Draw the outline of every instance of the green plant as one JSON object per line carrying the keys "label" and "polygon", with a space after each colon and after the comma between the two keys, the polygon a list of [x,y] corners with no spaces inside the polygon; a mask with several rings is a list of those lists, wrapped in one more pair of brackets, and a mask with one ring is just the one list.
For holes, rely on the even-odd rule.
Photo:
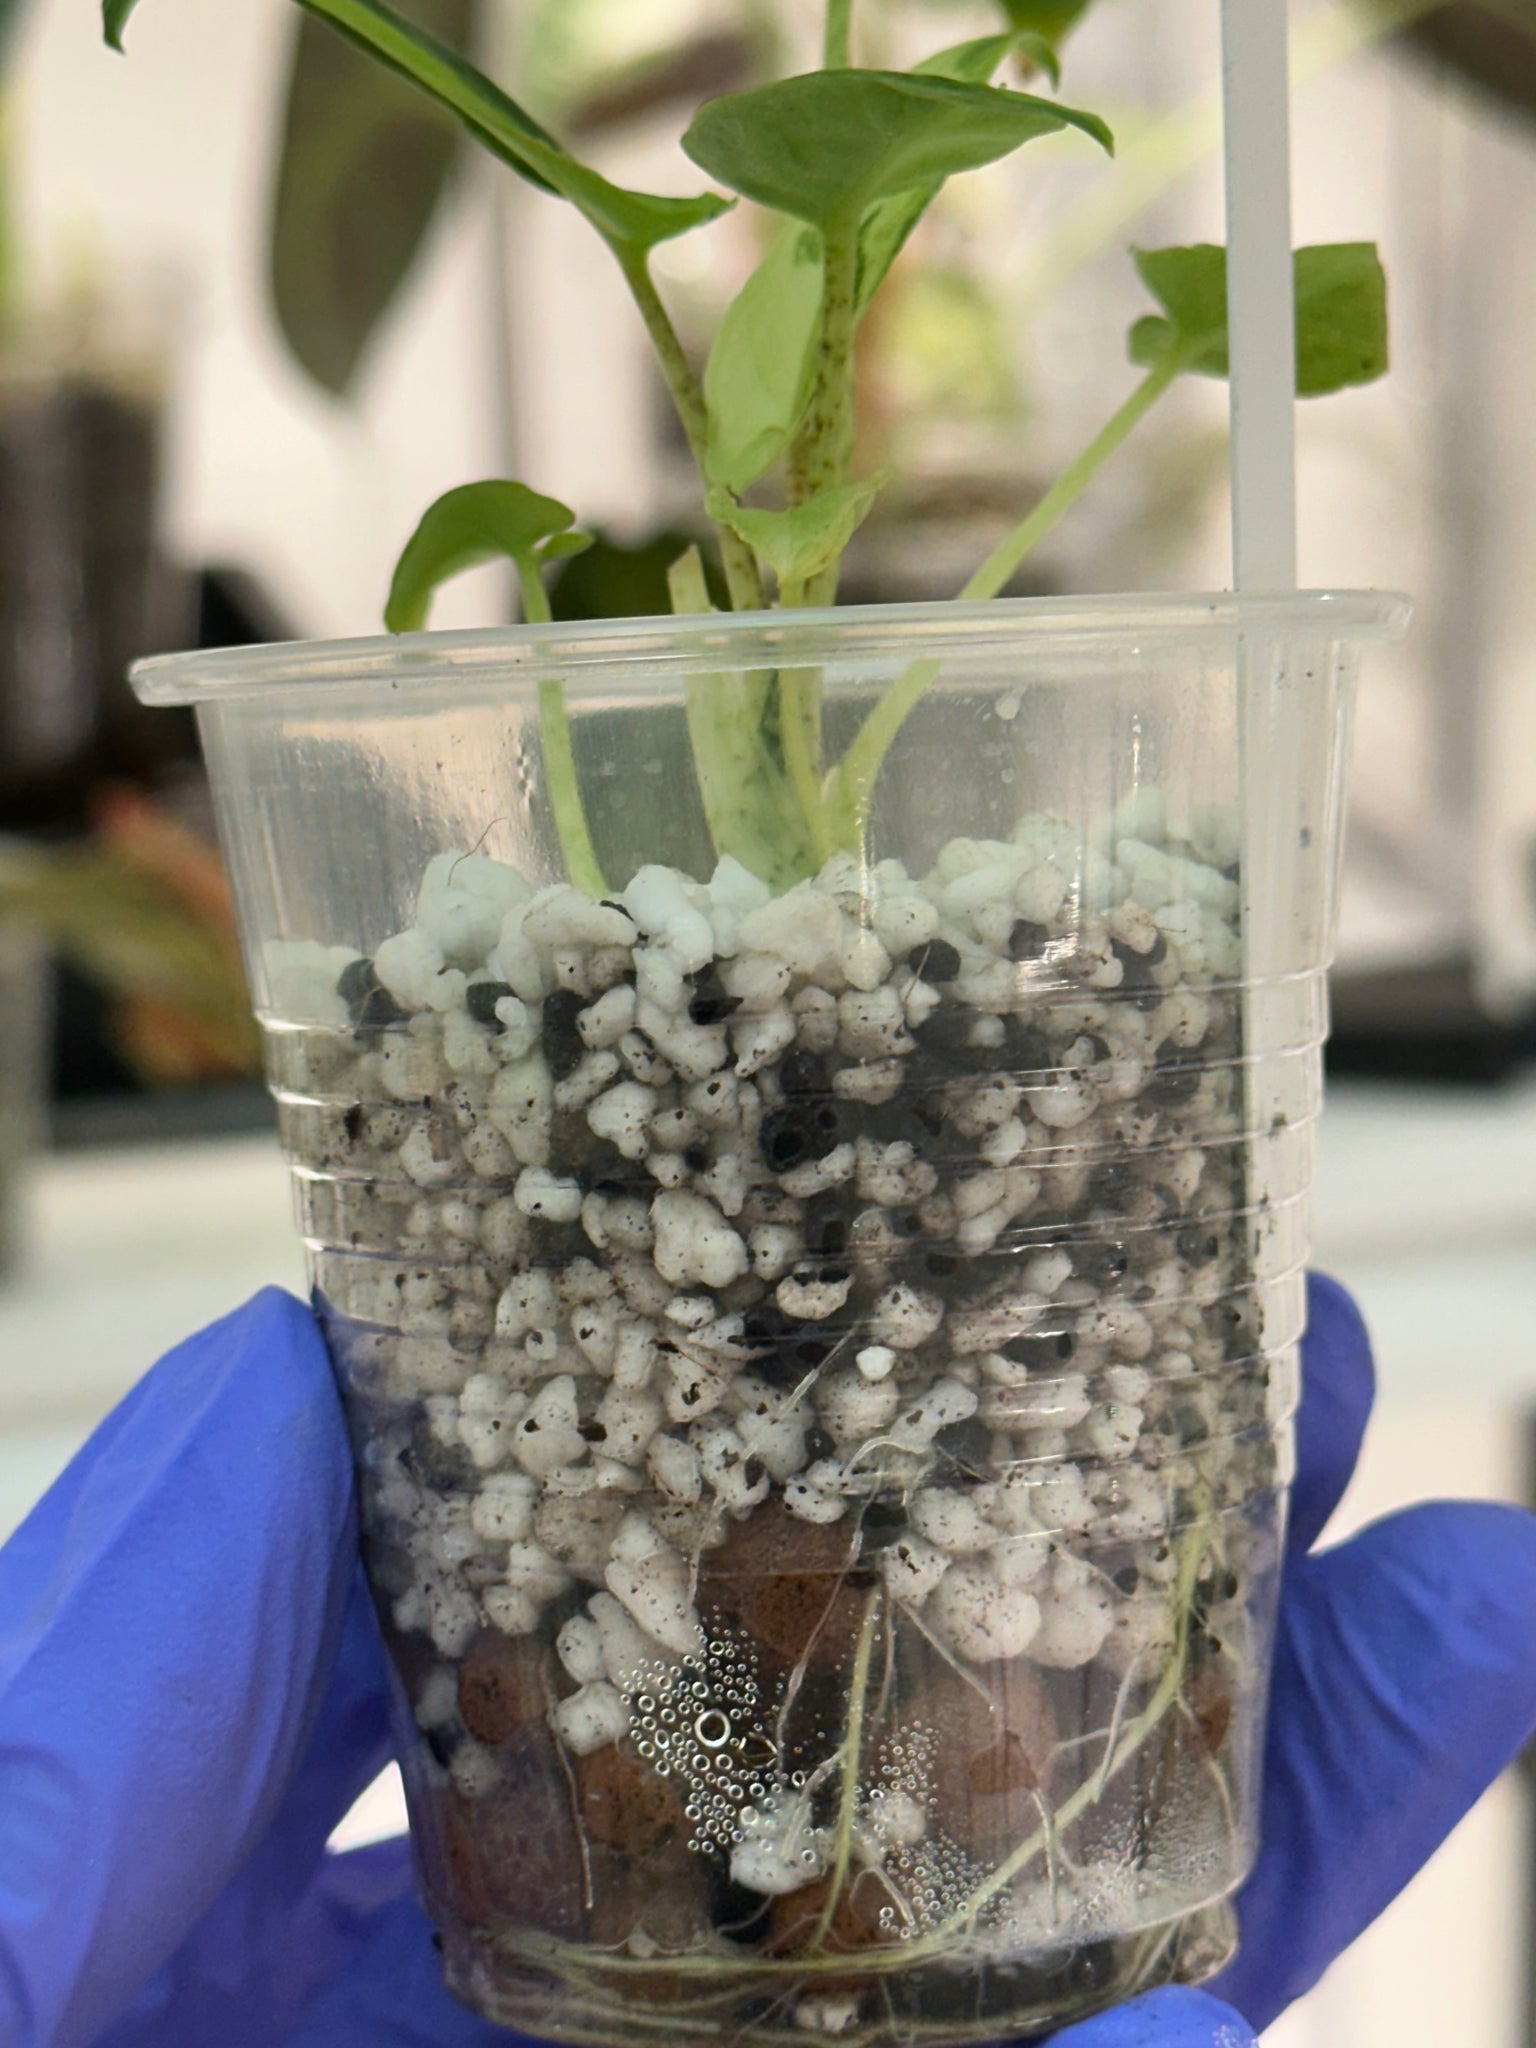
{"label": "green plant", "polygon": [[[853,0],[827,0],[822,68],[706,101],[681,138],[688,157],[723,189],[665,198],[616,186],[582,162],[447,40],[374,0],[298,0],[310,22],[328,24],[525,180],[574,206],[610,248],[634,299],[698,467],[733,609],[834,603],[842,554],[887,479],[854,474],[854,361],[860,320],[917,224],[950,177],[995,162],[1036,138],[1071,130],[1106,151],[1113,139],[1095,114],[992,83],[1007,59],[1021,55],[1055,83],[1058,45],[1086,0],[1004,0],[1005,28],[940,51],[904,73],[852,65]],[[836,765],[824,759],[819,675],[787,668],[726,700],[696,685],[688,711],[699,785],[716,844],[778,887],[814,870],[832,851],[858,847],[881,762],[900,723],[934,677],[918,663],[890,685]],[[1219,247],[1138,252],[1137,268],[1160,309],[1132,327],[1128,353],[1146,374],[1085,449],[965,584],[963,599],[993,598],[1150,408],[1180,376],[1226,374],[1225,256]],[[516,563],[528,618],[546,618],[540,564],[579,544],[568,508],[512,482],[463,486],[431,508],[401,557],[386,621],[396,631],[425,624],[433,589],[473,561],[503,555]],[[1298,394],[1315,396],[1378,377],[1386,366],[1384,281],[1373,247],[1349,243],[1298,252]],[[658,244],[706,225],[742,199],[767,210],[782,225],[718,329],[701,377],[689,360],[650,273]],[[542,685],[539,702],[552,795],[569,872],[585,887],[600,890],[557,680]],[[678,610],[707,607],[702,564],[685,558],[672,577]],[[116,47],[138,0],[103,0],[106,35]]]}

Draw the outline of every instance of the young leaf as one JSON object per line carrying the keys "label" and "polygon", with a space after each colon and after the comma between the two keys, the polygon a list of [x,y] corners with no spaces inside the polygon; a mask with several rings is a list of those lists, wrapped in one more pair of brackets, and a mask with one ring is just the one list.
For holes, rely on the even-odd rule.
{"label": "young leaf", "polygon": [[1059,84],[1060,67],[1052,42],[1032,29],[1020,28],[952,45],[913,66],[913,75],[934,76],[982,84],[989,83],[1001,65],[1011,56],[1021,57],[1045,73],[1054,88]]}
{"label": "young leaf", "polygon": [[[428,509],[399,559],[385,612],[386,629],[397,634],[424,628],[434,592],[441,583],[474,565],[504,557],[514,562],[524,594],[524,617],[548,622],[549,610],[538,575],[541,562],[581,550],[587,537],[571,532],[575,514],[563,504],[510,480],[489,480],[451,489]],[[539,726],[546,787],[567,874],[575,885],[601,897],[607,887],[593,845],[581,795],[563,689],[559,679],[545,676],[538,683]]]}
{"label": "young leaf", "polygon": [[1211,244],[1151,251],[1133,248],[1132,256],[1141,279],[1168,317],[1144,316],[1131,327],[1127,344],[1131,362],[1152,369],[1176,357],[1184,357],[1183,366],[1204,374],[1225,376],[1227,339],[1226,265],[1224,248]]}
{"label": "young leaf", "polygon": [[[718,216],[730,203],[713,193],[690,198],[662,197],[619,188],[574,158],[516,102],[446,44],[408,22],[378,0],[298,0],[305,10],[325,21],[460,119],[486,148],[530,182],[567,198],[617,252],[633,256]],[[103,0],[106,33],[116,47],[136,0]]]}
{"label": "young leaf", "polygon": [[27,8],[27,0],[0,0],[0,61],[4,60],[9,54],[12,39]]}
{"label": "young leaf", "polygon": [[570,532],[576,516],[569,507],[513,481],[489,480],[453,488],[430,505],[399,558],[385,611],[385,628],[393,633],[423,630],[436,587],[464,570],[504,557],[515,563],[526,590],[542,559],[576,551],[586,538]]}
{"label": "young leaf", "polygon": [[1014,28],[1034,31],[1054,46],[1058,46],[1086,10],[1090,0],[1001,0],[1003,11]]}
{"label": "young leaf", "polygon": [[807,581],[837,560],[862,522],[887,479],[882,475],[831,488],[793,508],[772,510],[739,506],[723,490],[711,490],[706,504],[710,518],[728,526],[770,563],[782,587]]}
{"label": "young leaf", "polygon": [[123,47],[122,37],[128,21],[138,0],[103,0],[102,12],[104,37],[111,47],[121,53]]}
{"label": "young leaf", "polygon": [[1387,373],[1389,359],[1386,277],[1375,246],[1367,243],[1315,245],[1296,252],[1297,335],[1297,388],[1299,397],[1317,396],[1374,381]]}
{"label": "young leaf", "polygon": [[[942,188],[942,180],[915,187],[872,206],[861,227],[859,243],[857,301],[860,312],[868,304],[915,227]],[[1009,55],[1021,53],[1042,67],[1055,85],[1059,76],[1052,47],[1033,31],[1021,30],[968,41],[935,54],[915,67],[917,73],[985,85]]]}
{"label": "young leaf", "polygon": [[1035,137],[1074,125],[1110,148],[1109,132],[1096,117],[1028,95],[941,77],[867,70],[807,73],[706,103],[682,139],[686,153],[707,172],[749,199],[824,229],[854,222],[877,200],[994,162]]}
{"label": "young leaf", "polygon": [[[1357,243],[1313,246],[1295,252],[1297,395],[1317,396],[1378,379],[1388,367],[1385,275],[1373,244]],[[1149,315],[1134,323],[1127,340],[1131,361],[1149,369],[1172,363],[1198,374],[1221,377],[1229,374],[1225,250],[1212,244],[1133,253],[1138,271],[1167,317]]]}
{"label": "young leaf", "polygon": [[537,560],[541,565],[571,558],[587,552],[593,545],[593,537],[587,533],[573,530],[554,534],[542,543],[537,549]]}
{"label": "young leaf", "polygon": [[[314,17],[305,15],[293,42],[270,238],[270,279],[278,324],[296,360],[326,391],[342,396],[422,246],[463,140],[458,123],[396,75]],[[480,0],[412,0],[412,18],[461,51],[471,46]]]}
{"label": "young leaf", "polygon": [[786,226],[725,312],[709,354],[702,382],[708,414],[706,477],[738,497],[784,453],[805,411],[812,387],[822,288],[820,241],[812,229],[793,222]]}

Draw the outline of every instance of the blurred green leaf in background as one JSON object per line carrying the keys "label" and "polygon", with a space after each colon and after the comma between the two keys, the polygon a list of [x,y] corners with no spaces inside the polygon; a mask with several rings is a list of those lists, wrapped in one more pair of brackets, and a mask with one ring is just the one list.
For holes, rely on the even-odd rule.
{"label": "blurred green leaf in background", "polygon": [[[273,303],[281,331],[295,359],[324,389],[339,396],[350,389],[366,351],[419,253],[458,162],[463,131],[453,118],[322,21],[305,14],[294,38],[273,201],[270,260]],[[485,0],[407,0],[401,11],[415,24],[468,54],[482,23]]]}

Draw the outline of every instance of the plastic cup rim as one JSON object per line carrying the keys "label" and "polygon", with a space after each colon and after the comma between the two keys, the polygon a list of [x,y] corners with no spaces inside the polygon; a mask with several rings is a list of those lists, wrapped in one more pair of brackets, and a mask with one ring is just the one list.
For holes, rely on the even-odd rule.
{"label": "plastic cup rim", "polygon": [[1363,642],[1399,638],[1406,628],[1411,602],[1400,593],[1365,590],[1310,590],[1267,593],[1125,594],[881,605],[618,619],[289,642],[162,655],[135,663],[129,676],[139,700],[152,705],[212,704],[307,688],[377,686],[395,694],[441,689],[445,681],[469,688],[504,686],[519,674],[605,670],[614,683],[653,684],[659,676],[847,660],[977,659],[1023,641],[1064,653],[1127,652],[1179,641],[1208,643]]}

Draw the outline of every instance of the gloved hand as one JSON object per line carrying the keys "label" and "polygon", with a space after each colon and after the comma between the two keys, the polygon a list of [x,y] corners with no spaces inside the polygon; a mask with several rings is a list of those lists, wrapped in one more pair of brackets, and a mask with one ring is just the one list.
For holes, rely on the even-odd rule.
{"label": "gloved hand", "polygon": [[[0,1555],[0,2042],[7,2048],[498,2048],[515,2040],[465,2012],[444,1991],[402,1842],[327,1857],[327,1834],[389,1755],[381,1650],[359,1575],[344,1429],[316,1326],[300,1304],[271,1291],[162,1360],[106,1423]],[[1250,2048],[1252,2034],[1309,1985],[1399,1890],[1524,1741],[1536,1722],[1536,1520],[1509,1507],[1440,1504],[1412,1509],[1317,1557],[1308,1554],[1352,1470],[1372,1392],[1368,1347],[1355,1309],[1332,1282],[1313,1281],[1294,1509],[1267,1762],[1263,1855],[1240,1901],[1244,1946],[1214,1992],[1164,1990],[1058,2035],[1053,2048]]]}

